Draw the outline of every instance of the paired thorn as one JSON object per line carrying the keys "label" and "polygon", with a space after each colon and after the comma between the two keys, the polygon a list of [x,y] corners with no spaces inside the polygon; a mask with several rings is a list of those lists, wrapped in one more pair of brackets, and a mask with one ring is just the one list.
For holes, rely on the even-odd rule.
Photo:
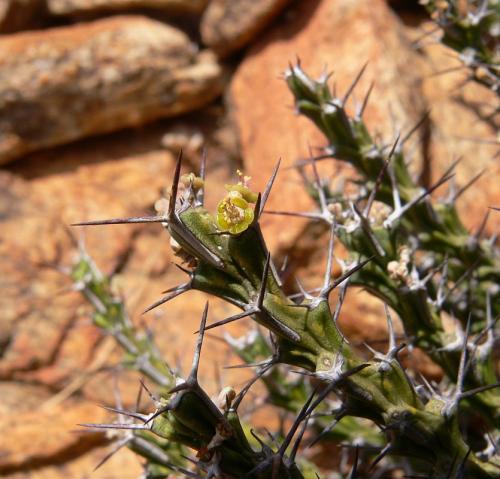
{"label": "paired thorn", "polygon": [[121,424],[120,423],[116,424],[110,423],[79,423],[78,426],[89,428],[98,429],[106,429],[129,430],[147,430],[150,428],[143,424],[129,424],[125,423]]}
{"label": "paired thorn", "polygon": [[132,441],[133,437],[129,436],[125,436],[116,442],[110,452],[107,453],[96,465],[93,470],[93,472],[95,472],[101,467],[126,445],[130,442]]}
{"label": "paired thorn", "polygon": [[400,218],[411,208],[427,197],[438,188],[451,179],[455,174],[447,174],[449,175],[444,175],[432,186],[426,189],[419,195],[414,198],[404,205],[397,208],[396,207],[394,211],[384,222],[384,227],[391,227],[393,222]]}
{"label": "paired thorn", "polygon": [[168,208],[168,216],[171,220],[175,213],[175,207],[177,199],[178,189],[180,177],[180,173],[183,153],[181,148],[180,150],[177,159],[175,167],[170,196]]}
{"label": "paired thorn", "polygon": [[347,415],[347,410],[345,409],[341,409],[335,416],[334,420],[318,435],[308,444],[307,448],[311,448],[315,445],[329,433],[331,432],[341,419]]}
{"label": "paired thorn", "polygon": [[293,212],[274,210],[267,210],[263,213],[275,215],[290,216],[305,218],[315,220],[320,220],[324,219],[322,215],[320,213],[308,212]]}
{"label": "paired thorn", "polygon": [[361,105],[359,109],[356,114],[356,118],[361,119],[367,106],[372,92],[375,85],[376,84],[372,81],[365,95]]}
{"label": "paired thorn", "polygon": [[[253,304],[248,305],[248,309],[242,312],[225,319],[216,322],[204,327],[206,331],[238,320],[243,319],[252,315],[262,312],[263,308],[263,303],[267,286],[267,282],[269,271],[271,259],[270,253],[268,252],[262,275],[260,288],[258,294],[257,298]],[[196,333],[200,332],[198,330]]]}
{"label": "paired thorn", "polygon": [[[188,383],[191,385],[197,383],[198,375],[198,370],[199,366],[204,335],[206,328],[206,324],[208,313],[209,304],[207,300],[203,311],[199,330],[198,331],[198,337],[195,349],[191,370],[187,380],[184,384]],[[182,389],[182,384],[170,390],[170,393],[175,392]]]}
{"label": "paired thorn", "polygon": [[204,206],[205,184],[204,184],[206,177],[207,150],[205,146],[202,151],[201,160],[200,165],[199,176],[203,181],[203,185],[199,190],[197,194],[197,199],[198,203],[202,206]]}
{"label": "paired thorn", "polygon": [[[231,323],[250,316],[259,312],[258,308],[252,307],[250,309],[224,319],[211,324],[205,327],[205,331]],[[200,333],[198,329],[195,333]]]}
{"label": "paired thorn", "polygon": [[329,383],[318,396],[309,408],[307,412],[308,417],[312,413],[333,390],[337,387],[338,383],[357,373],[371,365],[367,363],[363,363],[347,371],[340,373],[337,378]]}
{"label": "paired thorn", "polygon": [[191,280],[178,286],[170,290],[164,291],[169,293],[160,299],[152,304],[141,313],[145,314],[158,307],[164,304],[178,296],[188,291],[192,288],[192,282]]}
{"label": "paired thorn", "polygon": [[148,415],[141,414],[136,412],[128,411],[120,408],[116,408],[104,405],[100,406],[106,410],[121,415],[129,417],[143,421],[143,423],[146,419],[147,421]]}
{"label": "paired thorn", "polygon": [[[256,477],[260,477],[259,474],[271,468],[271,479],[278,479],[281,467],[285,467],[287,471],[294,463],[295,457],[307,425],[307,412],[310,406],[311,401],[316,393],[316,387],[310,395],[298,414],[294,421],[283,442],[275,453],[251,430],[251,433],[261,445],[262,451],[267,457],[250,471],[243,476],[245,478]],[[302,421],[305,421],[305,425],[298,435],[297,439],[292,448],[291,454],[287,461],[284,461],[285,453]]]}
{"label": "paired thorn", "polygon": [[360,270],[367,264],[376,256],[372,256],[359,263],[347,271],[338,278],[332,282],[329,286],[321,291],[320,295],[326,298],[331,292],[334,289],[358,271]]}
{"label": "paired thorn", "polygon": [[[346,281],[346,282],[342,284],[340,290],[337,302],[332,318],[333,323],[338,326],[338,322],[340,314],[343,304],[345,300],[346,293],[347,291],[348,281]],[[345,342],[347,342],[347,338],[343,338]]]}
{"label": "paired thorn", "polygon": [[479,227],[475,233],[473,234],[472,239],[474,242],[478,242],[480,239],[486,227],[489,218],[490,212],[490,210],[487,210]]}
{"label": "paired thorn", "polygon": [[[210,411],[216,417],[223,421],[224,419],[218,408],[210,399],[198,383],[198,372],[200,361],[205,329],[208,313],[208,302],[207,302],[203,312],[200,324],[199,332],[192,363],[191,371],[185,381],[170,389],[168,393],[171,394],[178,393],[184,391],[193,391]],[[179,396],[172,401],[160,408],[152,415],[148,419],[145,424],[151,423],[155,418],[170,410],[174,410],[176,406],[176,401],[182,396]]]}
{"label": "paired thorn", "polygon": [[359,447],[360,446],[356,445],[355,450],[355,455],[351,472],[349,476],[349,479],[357,479],[357,473],[359,457]]}
{"label": "paired thorn", "polygon": [[271,360],[261,364],[261,368],[252,379],[251,378],[238,394],[233,401],[231,405],[231,410],[237,411],[238,408],[243,399],[249,391],[252,386],[268,372],[275,363],[275,359],[271,359]]}
{"label": "paired thorn", "polygon": [[471,264],[461,276],[457,279],[453,285],[448,291],[441,299],[440,305],[446,302],[451,296],[459,287],[459,286],[471,276],[480,262],[480,259],[478,258]]}
{"label": "paired thorn", "polygon": [[333,266],[334,255],[335,237],[335,230],[336,224],[335,218],[330,227],[330,234],[327,255],[327,263],[325,271],[324,278],[323,286],[322,290],[325,291],[327,290],[330,284]]}
{"label": "paired thorn", "polygon": [[311,403],[317,391],[317,388],[314,388],[306,401],[299,412],[292,425],[279,449],[278,453],[282,459],[297,430],[301,422],[309,416],[308,411]]}
{"label": "paired thorn", "polygon": [[359,219],[360,224],[363,231],[367,236],[371,244],[379,256],[384,256],[387,254],[377,238],[373,230],[367,217],[365,217],[361,211],[360,211],[355,203],[351,203],[351,206],[354,212]]}
{"label": "paired thorn", "polygon": [[476,182],[483,176],[486,171],[487,170],[483,169],[475,175],[463,186],[456,192],[453,198],[453,202],[455,202],[461,196]]}
{"label": "paired thorn", "polygon": [[365,343],[365,345],[374,355],[374,359],[380,361],[381,363],[379,370],[385,372],[389,370],[391,364],[393,360],[398,360],[398,356],[401,350],[405,348],[407,344],[403,343],[398,346],[397,343],[392,318],[390,314],[388,306],[384,303],[388,329],[389,337],[389,344],[387,353],[385,355],[380,353],[372,348],[372,347]]}

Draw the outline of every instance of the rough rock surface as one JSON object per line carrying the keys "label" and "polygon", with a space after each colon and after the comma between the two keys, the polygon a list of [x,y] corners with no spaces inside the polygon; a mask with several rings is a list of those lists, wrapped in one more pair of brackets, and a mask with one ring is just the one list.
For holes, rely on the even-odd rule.
{"label": "rough rock surface", "polygon": [[38,32],[22,33],[0,39],[0,164],[37,149],[64,143],[86,136],[142,124],[159,117],[176,115],[198,108],[214,99],[223,90],[222,69],[208,52],[198,54],[186,35],[177,29],[143,17],[115,17],[94,22]]}
{"label": "rough rock surface", "polygon": [[160,9],[168,12],[183,13],[198,13],[202,11],[208,0],[47,0],[48,8],[49,12],[54,15],[72,15],[74,14],[104,11],[120,11],[135,8],[151,8]]}
{"label": "rough rock surface", "polygon": [[[295,116],[291,107],[293,99],[284,81],[278,78],[298,55],[306,72],[319,76],[324,69],[334,70],[338,93],[345,91],[364,63],[368,61],[368,69],[354,94],[360,101],[372,79],[376,84],[364,117],[374,130],[382,133],[389,141],[395,137],[396,126],[406,131],[419,120],[426,107],[422,97],[417,75],[418,56],[403,34],[402,25],[383,0],[370,2],[346,0],[323,0],[297,3],[297,8],[288,12],[287,21],[276,26],[251,48],[232,79],[230,90],[234,118],[239,129],[241,145],[246,171],[260,188],[267,181],[278,158],[282,158],[282,169],[268,203],[268,209],[299,211],[307,210],[311,205],[294,171],[285,169],[298,159],[308,155],[308,148],[326,144],[324,138],[307,119]],[[292,244],[304,225],[304,220],[268,216],[263,223],[272,247],[280,248]],[[326,165],[328,171],[332,172],[331,165]]]}
{"label": "rough rock surface", "polygon": [[[154,124],[144,131],[129,131],[81,141],[48,151],[33,153],[14,165],[10,172],[0,171],[0,282],[2,315],[0,319],[0,427],[4,433],[0,445],[0,473],[16,478],[86,478],[106,453],[104,436],[100,435],[75,435],[76,423],[104,420],[98,404],[114,405],[114,377],[117,376],[124,403],[133,408],[138,388],[138,375],[119,368],[124,356],[112,338],[105,338],[89,321],[89,307],[78,294],[68,291],[71,285],[66,276],[53,268],[71,265],[77,250],[64,226],[79,220],[151,214],[153,204],[170,181],[175,157],[161,146],[162,138],[170,132],[178,131],[179,122],[163,121]],[[182,351],[180,363],[187,371],[206,295],[193,292],[145,316],[139,314],[159,296],[163,289],[185,280],[184,274],[175,268],[167,236],[159,225],[72,228],[74,235],[84,235],[86,248],[104,273],[119,269],[119,284],[132,320],[148,324],[165,359],[176,365]],[[222,122],[219,113],[210,111],[195,113],[198,128],[209,146],[209,158],[207,207],[213,211],[224,190],[229,162],[222,150],[223,137],[232,135],[214,126]],[[211,393],[218,393],[219,383],[213,380],[215,363],[227,364],[227,348],[217,342],[217,347],[206,347],[202,364],[205,385]],[[95,474],[97,478],[115,478],[113,467],[125,468],[125,478],[139,477],[139,461],[134,455],[122,452]],[[220,301],[210,301],[210,320],[216,321],[234,313],[234,308]],[[235,377],[225,376],[223,380],[238,386],[243,379],[236,369]],[[187,156],[185,166],[188,172],[200,159]],[[231,329],[237,335],[244,324]],[[49,431],[50,441],[43,445]]]}
{"label": "rough rock surface", "polygon": [[[40,411],[39,406],[35,405],[24,409],[19,408],[19,403],[10,409],[17,409],[16,414],[8,414],[2,421],[2,428],[4,433],[0,439],[0,450],[2,454],[0,462],[0,474],[19,471],[27,467],[34,468],[44,465],[46,458],[55,458],[70,451],[88,451],[97,445],[107,443],[102,434],[97,433],[83,434],[75,434],[76,425],[92,417],[103,421],[106,415],[103,411],[89,403],[84,404],[76,400],[69,400],[49,410]],[[35,394],[34,388],[20,386],[15,386],[18,390],[18,402],[23,403],[23,395]],[[36,394],[39,399],[44,398],[44,393],[37,390]],[[13,391],[4,390],[8,397],[13,398]],[[40,430],[46,431],[42,436]],[[2,389],[9,387],[2,385]]]}
{"label": "rough rock surface", "polygon": [[45,17],[45,0],[2,0],[0,3],[0,33],[9,33],[25,29],[31,28],[38,25],[39,21]]}
{"label": "rough rock surface", "polygon": [[226,56],[244,46],[252,40],[280,13],[290,0],[212,0],[204,12],[200,27],[202,40],[205,45],[213,49],[221,56]]}

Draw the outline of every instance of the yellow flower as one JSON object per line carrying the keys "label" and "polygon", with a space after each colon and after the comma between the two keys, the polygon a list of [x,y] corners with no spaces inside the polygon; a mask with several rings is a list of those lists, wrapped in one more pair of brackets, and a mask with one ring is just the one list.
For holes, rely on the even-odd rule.
{"label": "yellow flower", "polygon": [[218,203],[216,220],[220,230],[226,232],[233,234],[238,234],[246,230],[254,220],[254,208],[249,204],[257,202],[258,195],[249,189],[248,184],[250,177],[243,175],[238,169],[239,182],[236,184],[226,184],[225,187],[228,192],[224,198]]}
{"label": "yellow flower", "polygon": [[217,216],[216,218],[218,226],[222,231],[231,233],[232,234],[238,234],[246,230],[252,222],[254,218],[254,212],[248,201],[243,196],[238,190],[233,190],[228,193],[224,199],[219,202],[217,209]]}

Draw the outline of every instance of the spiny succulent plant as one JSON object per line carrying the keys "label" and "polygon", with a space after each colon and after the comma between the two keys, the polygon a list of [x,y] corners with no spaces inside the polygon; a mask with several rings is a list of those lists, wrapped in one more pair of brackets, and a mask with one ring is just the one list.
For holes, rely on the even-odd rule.
{"label": "spiny succulent plant", "polygon": [[[375,255],[374,261],[358,273],[353,281],[374,293],[398,313],[413,344],[427,351],[451,378],[456,378],[464,330],[470,327],[476,332],[489,337],[484,348],[493,348],[493,318],[500,314],[500,261],[493,241],[481,238],[489,213],[485,217],[478,231],[471,235],[463,225],[456,210],[456,200],[474,180],[457,191],[453,187],[446,199],[438,203],[430,201],[429,195],[452,177],[457,162],[453,163],[437,182],[429,188],[422,188],[412,177],[402,148],[416,130],[412,128],[407,134],[388,145],[377,144],[370,135],[363,120],[366,97],[352,117],[344,109],[350,94],[340,98],[333,96],[324,79],[312,80],[298,65],[287,72],[287,81],[296,99],[297,109],[313,121],[327,137],[329,144],[318,158],[299,162],[298,166],[334,158],[351,163],[361,177],[362,186],[356,196],[347,201],[341,192],[331,192],[317,174],[312,181],[305,178],[307,187],[317,200],[320,211],[307,213],[308,217],[336,225],[339,237],[349,250],[365,257]],[[470,369],[467,380],[470,387],[479,387],[495,379],[494,364],[485,360],[489,354],[483,351],[476,370]],[[481,401],[480,410],[488,421],[498,426],[498,397],[495,392],[476,396],[475,401]],[[454,341],[443,329],[441,315],[443,311],[457,319]],[[362,70],[347,93],[352,91],[360,77]]]}
{"label": "spiny succulent plant", "polygon": [[496,0],[420,0],[421,4],[427,9],[442,32],[441,42],[458,53],[458,58],[465,68],[469,68],[471,72],[470,79],[488,87],[500,95],[500,2]]}
{"label": "spiny succulent plant", "polygon": [[[241,313],[209,322],[208,302],[203,312],[190,375],[183,380],[161,361],[156,349],[135,331],[127,319],[123,304],[112,295],[107,281],[83,252],[72,276],[95,308],[94,322],[116,337],[126,352],[126,360],[158,386],[159,398],[152,396],[156,410],[148,414],[113,408],[123,419],[116,423],[86,425],[102,429],[126,431],[118,439],[117,448],[126,444],[147,459],[146,477],[163,477],[173,474],[183,477],[266,478],[321,477],[312,464],[303,457],[301,443],[306,434],[309,445],[330,441],[342,441],[357,451],[346,477],[376,477],[397,467],[409,477],[450,478],[492,478],[500,475],[500,460],[496,451],[500,406],[494,359],[495,327],[500,311],[500,257],[494,241],[482,238],[485,221],[479,231],[470,235],[460,220],[454,203],[463,190],[452,191],[444,202],[431,202],[430,194],[452,177],[455,163],[433,187],[423,189],[411,176],[403,150],[411,132],[386,145],[374,142],[362,118],[368,95],[352,117],[345,106],[362,73],[341,99],[335,96],[327,85],[327,76],[314,81],[296,64],[284,74],[300,112],[312,120],[325,135],[329,144],[319,157],[302,160],[297,165],[306,189],[317,202],[317,211],[299,212],[264,211],[278,168],[278,164],[262,194],[255,194],[242,174],[237,183],[229,185],[214,214],[204,207],[205,160],[198,172],[181,176],[181,154],[177,162],[167,209],[156,216],[86,222],[79,225],[134,223],[160,223],[170,233],[173,250],[183,262],[188,281],[166,292],[147,312],[193,289],[221,298],[241,309]],[[284,288],[259,226],[263,213],[297,215],[323,224],[330,236],[324,277],[318,290],[290,295]],[[244,319],[257,324],[244,339],[225,338],[239,357],[256,371],[255,377],[238,392],[226,387],[216,402],[199,386],[198,371],[205,331]],[[347,340],[337,324],[348,282],[364,287],[387,304],[388,350],[383,353],[370,348],[363,353]],[[268,402],[295,416],[289,428],[268,439],[260,438],[240,414],[240,406],[251,387],[259,380],[264,384]],[[447,377],[441,385],[431,384],[403,368],[398,355],[405,347],[419,346],[442,368]],[[317,173],[316,162],[330,158],[350,162],[360,175],[355,194],[335,190]],[[342,275],[332,278],[335,239],[341,241],[350,253],[349,260],[341,261]],[[405,329],[405,341],[398,344],[389,307],[398,315]],[[442,315],[455,317],[456,330],[451,334],[443,328]],[[340,289],[336,307],[332,310],[330,296],[335,287]],[[196,458],[188,457],[190,450],[196,451]]]}

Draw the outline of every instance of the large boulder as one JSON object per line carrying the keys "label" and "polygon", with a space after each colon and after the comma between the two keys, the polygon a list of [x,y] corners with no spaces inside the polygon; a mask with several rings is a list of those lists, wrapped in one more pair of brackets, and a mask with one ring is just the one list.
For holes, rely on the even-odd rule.
{"label": "large boulder", "polygon": [[31,151],[72,141],[79,138],[143,124],[156,118],[173,116],[201,107],[219,95],[223,87],[222,69],[209,52],[198,53],[197,49],[182,31],[150,19],[137,16],[123,16],[37,32],[27,32],[0,38],[0,163],[4,163]]}

